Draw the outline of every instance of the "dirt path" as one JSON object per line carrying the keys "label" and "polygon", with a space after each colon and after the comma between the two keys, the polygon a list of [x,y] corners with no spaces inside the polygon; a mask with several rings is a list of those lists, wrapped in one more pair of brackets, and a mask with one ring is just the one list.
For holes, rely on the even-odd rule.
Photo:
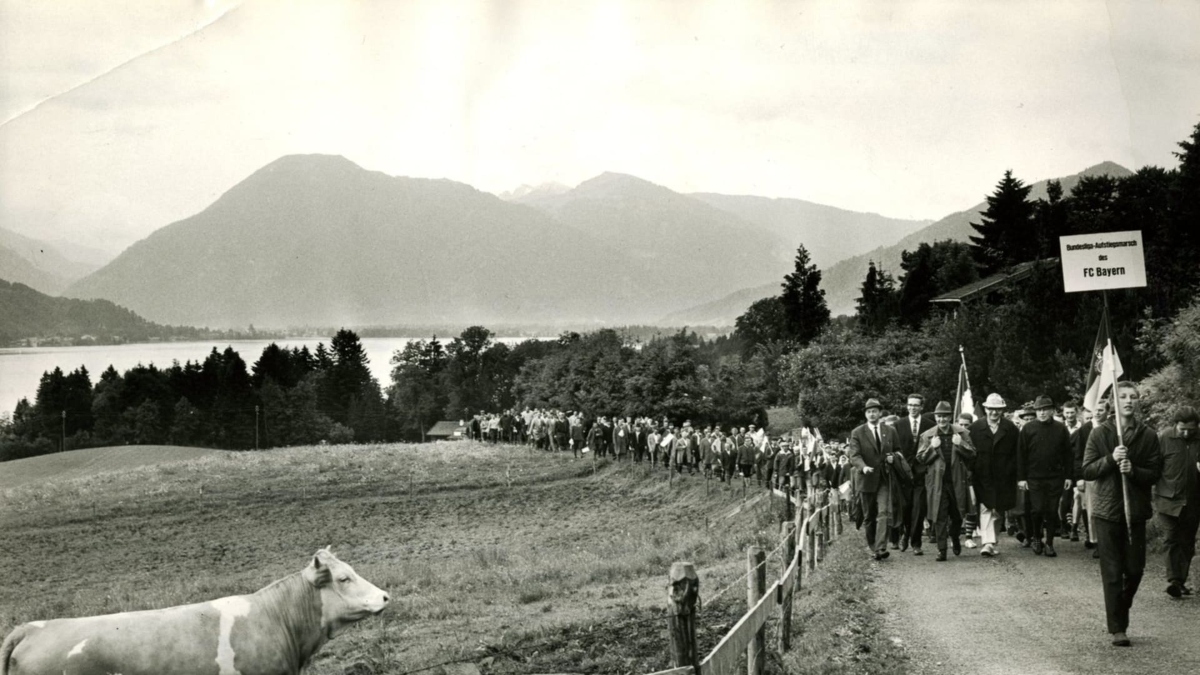
{"label": "dirt path", "polygon": [[1200,596],[1176,601],[1166,596],[1162,554],[1152,554],[1132,611],[1129,634],[1133,648],[1112,648],[1106,630],[1098,564],[1081,543],[1060,542],[1057,559],[1047,559],[1020,548],[1015,539],[1001,535],[1001,555],[990,560],[979,556],[978,549],[963,549],[963,555],[938,564],[934,547],[927,546],[923,557],[892,550],[891,558],[878,565],[881,602],[890,610],[884,622],[892,638],[900,641],[911,658],[909,672],[984,675],[1018,674],[1163,673],[1200,673]]}

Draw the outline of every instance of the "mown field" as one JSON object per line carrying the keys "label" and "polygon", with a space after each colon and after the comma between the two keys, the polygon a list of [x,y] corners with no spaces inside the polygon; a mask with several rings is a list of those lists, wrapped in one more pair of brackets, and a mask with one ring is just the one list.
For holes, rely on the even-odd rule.
{"label": "mown field", "polygon": [[[699,567],[704,598],[735,581],[733,589],[705,603],[700,622],[701,648],[707,651],[745,609],[745,546],[776,547],[777,526],[769,499],[730,515],[743,501],[741,492],[692,476],[668,483],[665,472],[640,465],[602,465],[594,476],[592,463],[515,447],[456,444],[313,447],[256,452],[211,454],[191,460],[149,465],[142,456],[123,469],[114,458],[95,458],[105,471],[84,477],[42,480],[0,490],[0,564],[6,572],[0,591],[0,633],[28,620],[126,611],[201,601],[255,590],[302,567],[314,551],[326,545],[394,598],[390,610],[341,634],[320,652],[310,673],[402,673],[434,663],[460,659],[479,664],[484,673],[646,673],[668,667],[664,618],[666,571],[673,560],[693,560]],[[767,574],[778,575],[781,565],[773,556]]]}

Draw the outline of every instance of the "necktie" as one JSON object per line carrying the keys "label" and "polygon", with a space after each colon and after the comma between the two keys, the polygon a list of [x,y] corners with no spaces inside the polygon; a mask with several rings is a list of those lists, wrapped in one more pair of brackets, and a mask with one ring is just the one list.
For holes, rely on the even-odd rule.
{"label": "necktie", "polygon": [[878,426],[874,426],[872,427],[877,445],[877,447],[881,449],[882,447]]}
{"label": "necktie", "polygon": [[915,439],[918,435],[918,418],[912,418],[912,434]]}

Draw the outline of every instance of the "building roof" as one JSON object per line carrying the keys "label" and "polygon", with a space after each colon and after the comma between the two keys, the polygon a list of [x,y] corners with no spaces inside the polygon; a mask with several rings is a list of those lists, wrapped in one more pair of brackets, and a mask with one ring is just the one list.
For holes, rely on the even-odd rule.
{"label": "building roof", "polygon": [[439,421],[430,428],[426,434],[428,436],[453,437],[451,436],[461,435],[464,428],[458,421]]}
{"label": "building roof", "polygon": [[945,293],[932,299],[931,303],[958,304],[984,296],[988,293],[1025,278],[1032,272],[1034,266],[1037,261],[1029,261],[1014,266],[1008,270],[988,277]]}

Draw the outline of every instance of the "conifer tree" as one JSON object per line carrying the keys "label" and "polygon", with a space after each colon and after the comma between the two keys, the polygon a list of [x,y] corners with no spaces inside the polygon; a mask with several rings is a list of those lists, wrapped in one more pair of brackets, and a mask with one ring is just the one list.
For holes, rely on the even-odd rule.
{"label": "conifer tree", "polygon": [[782,286],[783,290],[781,301],[784,307],[788,336],[801,344],[806,344],[816,337],[829,324],[830,314],[825,298],[825,291],[819,287],[822,275],[816,264],[811,264],[809,254],[804,245],[799,245],[794,263],[794,271],[786,276]]}
{"label": "conifer tree", "polygon": [[970,224],[980,235],[969,237],[975,247],[973,255],[981,277],[989,276],[1015,264],[1034,259],[1038,251],[1038,241],[1034,219],[1035,205],[1027,199],[1032,188],[1012,176],[1012,171],[1008,169],[992,195],[986,198],[988,207],[982,214],[982,222]]}

